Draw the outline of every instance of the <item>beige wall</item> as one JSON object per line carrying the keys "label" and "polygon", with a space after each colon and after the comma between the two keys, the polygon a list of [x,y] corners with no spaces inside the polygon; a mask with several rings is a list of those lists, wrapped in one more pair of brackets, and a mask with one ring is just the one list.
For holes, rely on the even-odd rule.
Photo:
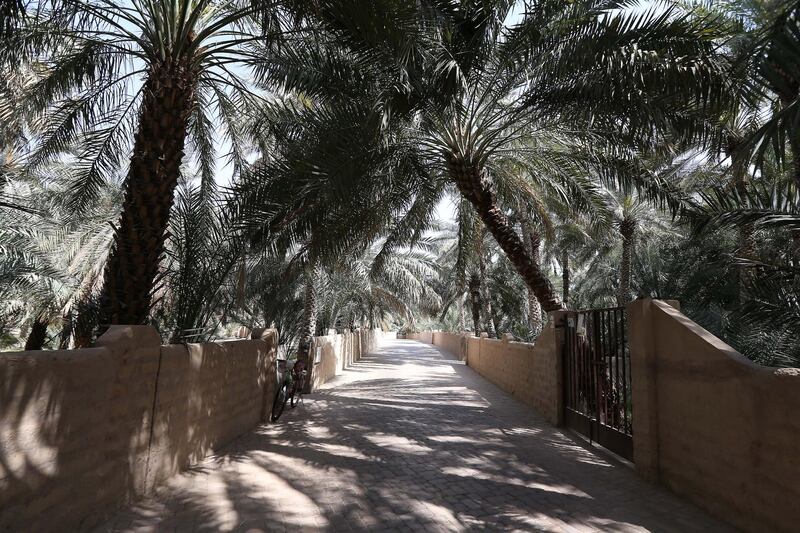
{"label": "beige wall", "polygon": [[162,359],[158,382],[158,397],[155,410],[153,438],[150,450],[150,463],[148,473],[148,488],[161,483],[189,464],[199,461],[221,445],[230,441],[267,418],[274,397],[272,380],[267,391],[267,376],[274,375],[274,344],[261,339],[213,343],[166,346],[162,347]]}
{"label": "beige wall", "polygon": [[527,404],[553,424],[560,425],[563,415],[562,408],[562,385],[559,331],[552,326],[561,319],[559,315],[551,317],[549,324],[538,338],[534,344],[475,337],[468,334],[461,334],[437,332],[422,332],[413,336],[418,340],[439,346],[456,357],[466,360],[468,365],[481,375],[522,402]]}
{"label": "beige wall", "polygon": [[322,348],[320,362],[315,362],[313,369],[311,381],[313,390],[341,373],[346,367],[359,360],[362,356],[375,350],[383,334],[380,329],[357,329],[356,332],[316,337],[315,336],[311,356],[315,357],[317,347]]}
{"label": "beige wall", "polygon": [[662,483],[736,526],[749,531],[797,531],[800,524],[800,369],[775,369],[755,365],[665,302],[639,300],[629,305],[634,413],[634,457],[637,469],[647,478]]}
{"label": "beige wall", "polygon": [[433,332],[429,331],[422,331],[424,332],[410,333],[406,334],[404,338],[411,340],[415,340],[429,344],[433,344]]}
{"label": "beige wall", "polygon": [[467,340],[468,335],[462,334],[443,332],[432,332],[432,341],[431,343],[442,348],[460,360],[465,360],[467,353]]}
{"label": "beige wall", "polygon": [[274,331],[257,340],[182,346],[161,346],[157,332],[148,326],[116,326],[99,339],[94,349],[5,353],[0,356],[0,530],[65,531],[88,528],[102,520],[117,507],[149,492],[153,486],[257,424],[269,410],[274,392]]}

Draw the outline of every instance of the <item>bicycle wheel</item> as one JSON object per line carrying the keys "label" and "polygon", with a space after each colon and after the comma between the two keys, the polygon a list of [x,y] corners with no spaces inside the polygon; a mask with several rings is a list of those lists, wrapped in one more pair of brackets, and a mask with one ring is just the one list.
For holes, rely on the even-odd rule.
{"label": "bicycle wheel", "polygon": [[271,421],[276,422],[280,417],[284,410],[287,399],[287,386],[284,382],[280,387],[276,395],[275,399],[273,403],[271,415]]}
{"label": "bicycle wheel", "polygon": [[296,404],[300,402],[303,390],[304,384],[304,380],[298,381],[300,382],[295,382],[296,386],[292,392],[293,392],[290,399],[291,401],[291,407],[294,408]]}

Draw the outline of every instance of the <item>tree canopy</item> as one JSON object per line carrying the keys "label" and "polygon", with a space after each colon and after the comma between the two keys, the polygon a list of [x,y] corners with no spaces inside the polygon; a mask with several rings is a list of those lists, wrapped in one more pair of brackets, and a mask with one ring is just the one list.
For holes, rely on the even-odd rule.
{"label": "tree canopy", "polygon": [[[711,2],[584,0],[388,0],[370,1],[54,0],[29,4],[10,2],[0,12],[0,144],[0,342],[6,348],[85,347],[110,323],[151,323],[167,341],[186,342],[226,336],[239,327],[278,327],[283,343],[306,351],[310,337],[325,330],[383,326],[410,329],[433,326],[534,340],[551,310],[623,305],[639,296],[679,299],[688,315],[759,363],[799,366],[800,120],[800,6],[787,0]],[[441,206],[452,206],[452,220],[440,220]]]}

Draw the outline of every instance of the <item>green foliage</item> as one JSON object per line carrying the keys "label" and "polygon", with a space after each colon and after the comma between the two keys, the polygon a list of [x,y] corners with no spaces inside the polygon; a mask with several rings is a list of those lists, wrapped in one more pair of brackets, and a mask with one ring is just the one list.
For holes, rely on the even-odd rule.
{"label": "green foliage", "polygon": [[[182,180],[173,208],[150,321],[173,343],[222,337],[238,326],[278,328],[280,343],[293,350],[310,325],[315,333],[365,326],[472,328],[468,279],[480,278],[482,328],[535,340],[534,297],[466,194],[460,198],[447,163],[456,157],[475,165],[496,209],[525,244],[524,254],[539,264],[548,284],[570,293],[570,307],[607,307],[636,296],[679,299],[685,313],[760,364],[800,366],[799,247],[798,15],[796,2],[667,2],[643,8],[615,0],[529,1],[512,26],[506,21],[515,1],[256,2],[60,0],[31,6],[13,2],[0,11],[0,122],[0,336],[0,345],[20,347],[34,319],[49,319],[48,347],[82,342],[94,308],[140,113],[142,81],[155,64],[189,58],[194,83]],[[436,223],[436,209],[443,198],[458,197],[453,225]],[[224,165],[233,171],[224,190],[214,181]],[[313,286],[318,312],[306,309],[306,289]]]}

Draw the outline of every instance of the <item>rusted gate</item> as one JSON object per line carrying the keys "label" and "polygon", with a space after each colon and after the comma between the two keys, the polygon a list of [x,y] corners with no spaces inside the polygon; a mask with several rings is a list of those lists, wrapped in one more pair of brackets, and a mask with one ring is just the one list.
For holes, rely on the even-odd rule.
{"label": "rusted gate", "polygon": [[569,312],[566,318],[566,333],[564,351],[564,362],[565,424],[617,454],[630,460],[633,456],[630,352],[628,347],[625,307]]}

